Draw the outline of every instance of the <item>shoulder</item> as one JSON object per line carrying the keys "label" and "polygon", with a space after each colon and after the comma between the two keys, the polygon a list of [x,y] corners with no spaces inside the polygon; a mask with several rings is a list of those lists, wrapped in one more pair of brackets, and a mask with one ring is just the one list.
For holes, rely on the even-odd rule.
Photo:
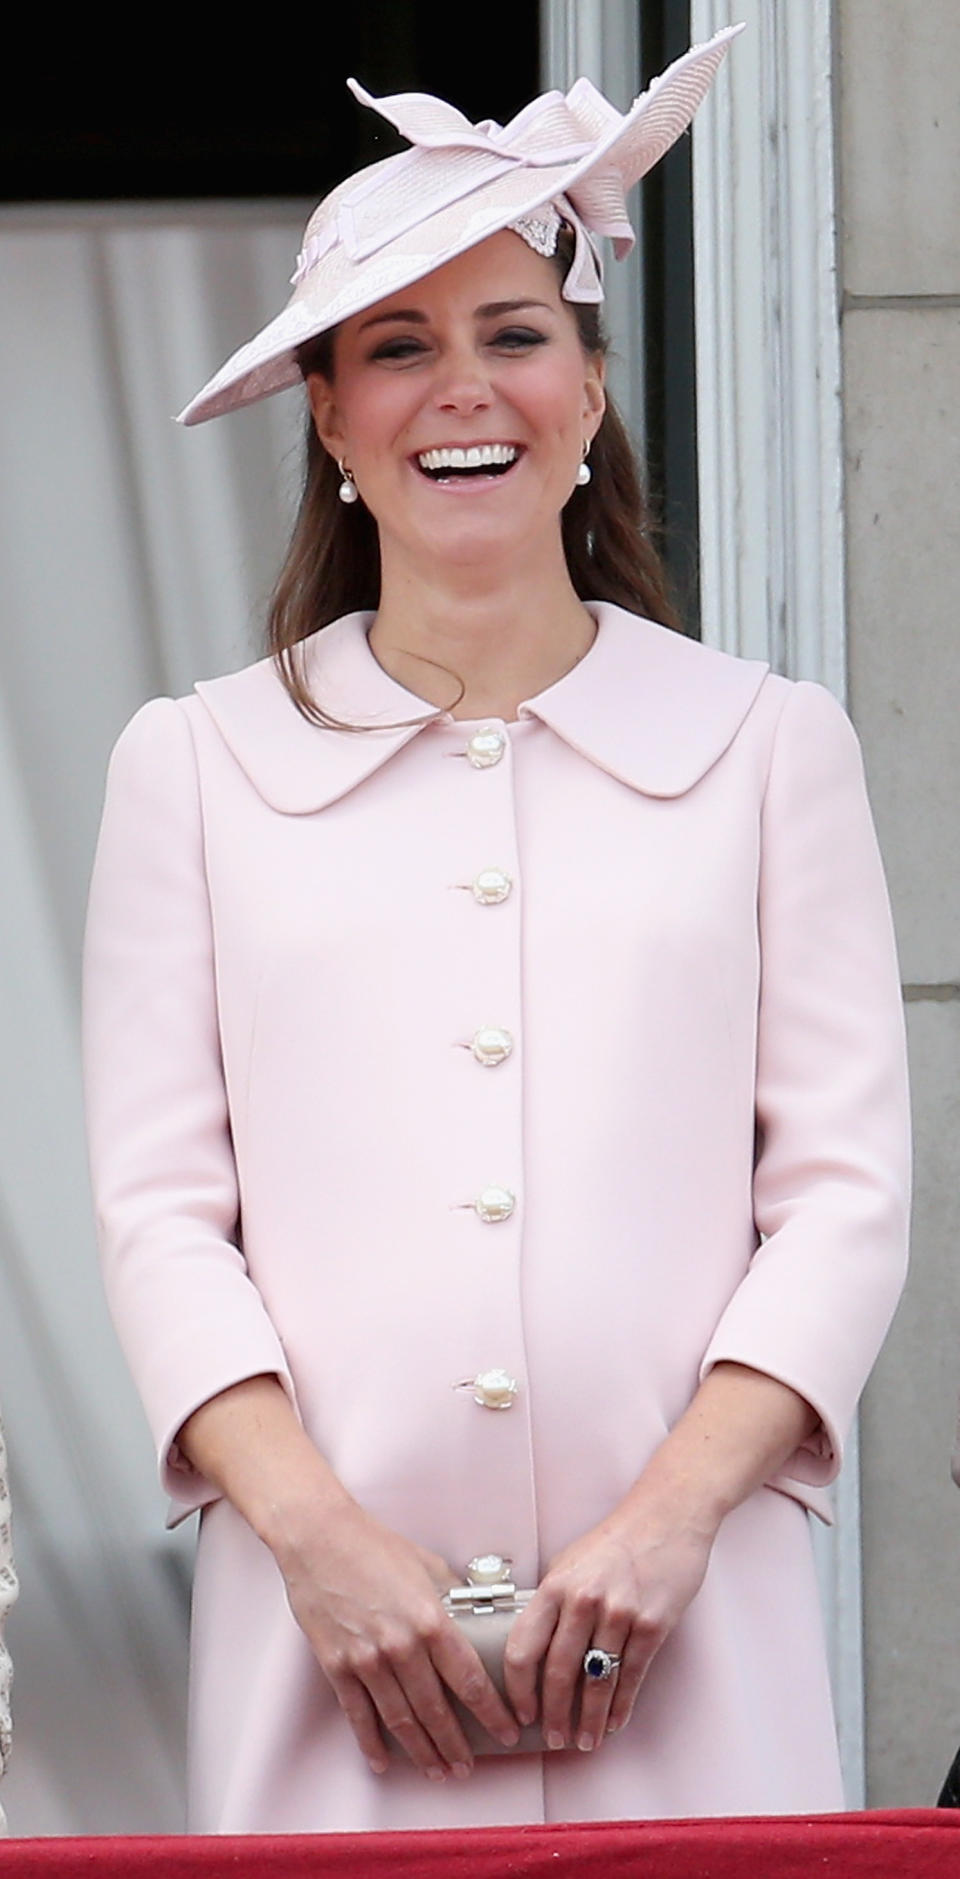
{"label": "shoulder", "polygon": [[529,705],[531,710],[571,743],[629,785],[653,797],[675,797],[686,793],[715,767],[745,731],[755,738],[775,703],[766,662],[736,658],[639,615],[606,603],[589,603],[598,628],[595,644],[577,668]]}
{"label": "shoulder", "polygon": [[273,658],[263,658],[229,674],[198,682],[192,692],[181,697],[159,696],[144,702],[125,726],[113,746],[109,761],[108,788],[120,779],[130,786],[156,778],[162,786],[164,777],[171,788],[186,773],[197,778],[209,753],[211,727],[220,724],[249,723],[254,733],[266,731],[281,738],[289,732],[290,720],[297,720],[296,710],[283,686]]}
{"label": "shoulder", "polygon": [[767,662],[734,656],[616,606],[590,603],[599,628],[594,648],[581,665],[533,704],[534,712],[623,780],[652,797],[676,797],[688,792],[728,756],[748,761],[761,792],[773,773],[804,771],[819,764],[859,765],[859,744],[844,709],[824,686],[804,680],[791,680],[771,671]]}
{"label": "shoulder", "polygon": [[170,786],[176,776],[195,768],[192,738],[185,707],[190,702],[161,695],[144,703],[123,728],[110,753],[107,774],[107,797],[122,789],[125,793],[152,788],[154,784]]}
{"label": "shoulder", "polygon": [[388,678],[371,654],[366,637],[371,615],[357,612],[332,622],[296,648],[308,689],[331,720],[318,724],[299,710],[286,686],[277,661],[271,656],[224,677],[198,683],[192,696],[177,700],[156,700],[137,714],[118,745],[114,761],[128,750],[145,762],[184,757],[193,765],[201,795],[207,803],[214,778],[218,803],[238,809],[249,787],[270,808],[284,814],[307,815],[336,801],[387,760],[423,727],[424,717],[411,714],[412,696]]}
{"label": "shoulder", "polygon": [[771,701],[775,708],[769,747],[765,799],[769,809],[796,803],[809,812],[820,802],[828,810],[831,801],[850,794],[867,803],[863,759],[858,735],[845,709],[825,686],[806,680],[791,681],[773,677],[771,685]]}
{"label": "shoulder", "polygon": [[160,696],[143,704],[119,735],[109,758],[93,881],[103,878],[112,857],[121,872],[168,860],[174,849],[185,854],[195,854],[201,842],[201,812],[197,762],[191,728],[184,706],[189,702]]}

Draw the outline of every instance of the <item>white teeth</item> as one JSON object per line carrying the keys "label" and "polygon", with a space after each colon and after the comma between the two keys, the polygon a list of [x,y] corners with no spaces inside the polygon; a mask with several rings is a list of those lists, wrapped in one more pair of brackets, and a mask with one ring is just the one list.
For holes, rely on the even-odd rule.
{"label": "white teeth", "polygon": [[515,461],[519,453],[517,447],[507,444],[486,444],[467,448],[457,447],[447,447],[430,450],[419,454],[418,463],[423,470],[440,471],[447,469],[480,469],[489,465],[507,466]]}

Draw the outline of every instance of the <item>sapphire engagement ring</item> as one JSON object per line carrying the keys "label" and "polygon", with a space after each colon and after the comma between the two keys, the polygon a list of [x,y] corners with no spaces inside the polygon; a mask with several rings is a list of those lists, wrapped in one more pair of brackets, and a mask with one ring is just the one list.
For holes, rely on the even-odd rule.
{"label": "sapphire engagement ring", "polygon": [[592,1645],[586,1652],[583,1659],[583,1673],[589,1680],[607,1681],[619,1670],[621,1663],[620,1656]]}

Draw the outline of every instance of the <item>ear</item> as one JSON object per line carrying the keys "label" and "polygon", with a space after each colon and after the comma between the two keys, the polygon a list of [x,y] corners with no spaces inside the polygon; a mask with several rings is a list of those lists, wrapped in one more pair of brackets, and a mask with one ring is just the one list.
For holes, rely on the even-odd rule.
{"label": "ear", "polygon": [[602,354],[595,354],[588,358],[584,382],[583,424],[585,437],[591,441],[599,428],[606,406],[605,389],[605,360]]}
{"label": "ear", "polygon": [[308,373],[306,384],[314,425],[318,438],[333,458],[338,461],[345,455],[345,443],[335,398],[333,385],[319,372]]}

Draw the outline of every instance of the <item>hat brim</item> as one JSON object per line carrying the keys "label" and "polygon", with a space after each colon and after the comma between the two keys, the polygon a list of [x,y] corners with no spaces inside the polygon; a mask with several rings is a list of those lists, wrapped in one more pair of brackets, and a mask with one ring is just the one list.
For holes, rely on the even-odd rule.
{"label": "hat brim", "polygon": [[[571,195],[593,172],[616,169],[626,189],[646,175],[684,132],[712,82],[730,42],[742,27],[725,27],[704,45],[693,47],[672,64],[582,158],[548,167],[519,165],[430,214],[356,263],[338,242],[298,282],[286,308],[232,355],[178,416],[179,422],[189,427],[243,407],[303,381],[296,353],[303,344],[420,280],[463,253],[562,195]],[[401,156],[377,165],[384,170],[403,161]]]}

